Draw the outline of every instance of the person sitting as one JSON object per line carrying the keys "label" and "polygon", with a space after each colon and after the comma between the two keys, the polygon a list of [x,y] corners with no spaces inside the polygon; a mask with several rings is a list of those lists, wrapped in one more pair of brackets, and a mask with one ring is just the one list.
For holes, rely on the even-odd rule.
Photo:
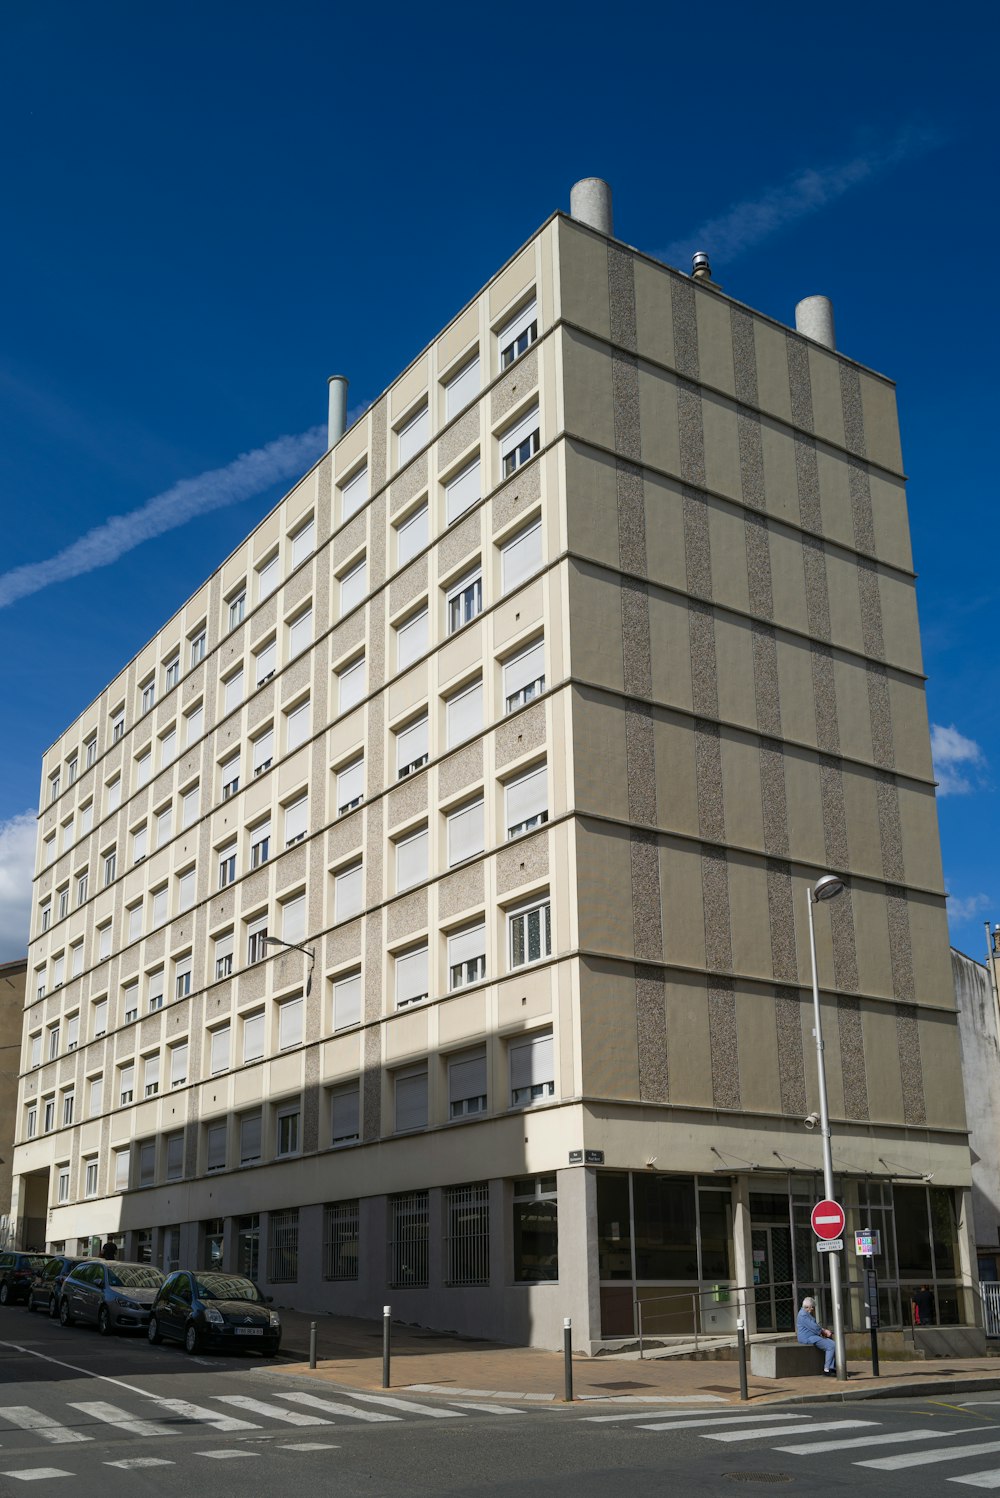
{"label": "person sitting", "polygon": [[821,1328],[815,1316],[815,1302],[814,1297],[808,1296],[803,1299],[801,1308],[797,1315],[796,1324],[797,1339],[800,1344],[813,1345],[822,1349],[826,1355],[823,1371],[824,1376],[836,1376],[835,1359],[835,1346],[830,1330]]}

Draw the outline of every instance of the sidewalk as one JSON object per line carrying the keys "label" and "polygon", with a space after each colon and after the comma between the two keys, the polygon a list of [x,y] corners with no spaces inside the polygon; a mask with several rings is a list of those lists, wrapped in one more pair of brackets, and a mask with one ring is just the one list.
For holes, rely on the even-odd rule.
{"label": "sidewalk", "polygon": [[[455,1397],[473,1395],[562,1404],[564,1387],[563,1354],[473,1340],[392,1323],[391,1389]],[[819,1377],[775,1380],[747,1377],[751,1402],[824,1402],[873,1397],[957,1397],[981,1390],[1000,1390],[1000,1360],[987,1358],[958,1360],[942,1359],[882,1362],[880,1380],[872,1379],[870,1363],[851,1361],[846,1385]],[[612,1357],[573,1357],[574,1398],[739,1403],[739,1367],[736,1361],[622,1360]],[[360,1319],[282,1310],[282,1365],[271,1369],[346,1387],[371,1390],[382,1388],[382,1324]],[[312,1319],[317,1323],[317,1369],[308,1369],[309,1330]]]}

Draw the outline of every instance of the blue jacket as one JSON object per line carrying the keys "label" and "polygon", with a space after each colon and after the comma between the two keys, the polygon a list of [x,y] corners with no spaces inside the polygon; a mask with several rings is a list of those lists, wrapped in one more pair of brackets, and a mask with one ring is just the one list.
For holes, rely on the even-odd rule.
{"label": "blue jacket", "polygon": [[803,1308],[797,1313],[796,1324],[797,1339],[799,1343],[808,1344],[814,1343],[818,1339],[822,1340],[823,1336],[822,1329],[813,1314]]}

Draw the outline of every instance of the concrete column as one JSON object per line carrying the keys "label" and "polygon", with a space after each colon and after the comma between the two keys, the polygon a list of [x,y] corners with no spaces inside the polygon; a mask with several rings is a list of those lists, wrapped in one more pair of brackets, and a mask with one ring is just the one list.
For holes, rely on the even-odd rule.
{"label": "concrete column", "polygon": [[612,194],[609,185],[600,178],[588,177],[577,182],[571,187],[570,212],[572,217],[609,237],[613,236]]}
{"label": "concrete column", "polygon": [[[749,1177],[737,1175],[732,1186],[734,1270],[737,1285],[752,1286],[754,1281],[753,1270],[751,1224],[749,1197]],[[756,1331],[755,1304],[752,1290],[737,1292],[740,1303],[745,1305],[746,1329],[748,1335]]]}
{"label": "concrete column", "polygon": [[963,1291],[963,1320],[968,1324],[979,1326],[983,1325],[983,1318],[978,1275],[978,1260],[975,1233],[972,1193],[970,1188],[959,1191],[959,1206],[957,1230],[959,1261],[958,1268]]}
{"label": "concrete column", "polygon": [[428,1190],[428,1298],[438,1295],[444,1286],[447,1272],[444,1241],[448,1228],[444,1188],[436,1187]]}
{"label": "concrete column", "polygon": [[323,1303],[329,1288],[323,1278],[323,1261],[324,1231],[323,1226],[324,1206],[320,1203],[299,1208],[298,1263],[297,1293],[311,1304],[318,1305]]}
{"label": "concrete column", "polygon": [[383,1305],[392,1302],[392,1292],[388,1285],[387,1256],[388,1223],[387,1218],[387,1199],[385,1195],[361,1198],[359,1204],[359,1278],[357,1286],[358,1307],[356,1314],[381,1318]]}
{"label": "concrete column", "polygon": [[830,299],[822,295],[813,295],[798,302],[795,309],[795,322],[797,331],[804,336],[832,350],[836,349],[833,309]]}
{"label": "concrete column", "polygon": [[328,378],[328,447],[332,449],[344,434],[346,429],[348,381],[346,376],[336,375]]}
{"label": "concrete column", "polygon": [[[590,1353],[592,1343],[600,1339],[600,1307],[598,1273],[596,1179],[595,1172],[578,1166],[557,1171],[559,1268],[558,1285],[559,1317],[572,1317],[573,1348]],[[561,1322],[552,1329],[553,1346],[560,1346]]]}

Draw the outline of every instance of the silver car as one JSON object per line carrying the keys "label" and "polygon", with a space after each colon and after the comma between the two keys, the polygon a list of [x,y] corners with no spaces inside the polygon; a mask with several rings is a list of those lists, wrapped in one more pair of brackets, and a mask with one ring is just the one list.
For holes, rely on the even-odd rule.
{"label": "silver car", "polygon": [[69,1327],[78,1321],[95,1324],[102,1335],[109,1335],[118,1330],[144,1328],[148,1325],[152,1302],[165,1277],[160,1271],[147,1264],[97,1260],[88,1260],[76,1266],[66,1277],[63,1283],[59,1307],[60,1323]]}

